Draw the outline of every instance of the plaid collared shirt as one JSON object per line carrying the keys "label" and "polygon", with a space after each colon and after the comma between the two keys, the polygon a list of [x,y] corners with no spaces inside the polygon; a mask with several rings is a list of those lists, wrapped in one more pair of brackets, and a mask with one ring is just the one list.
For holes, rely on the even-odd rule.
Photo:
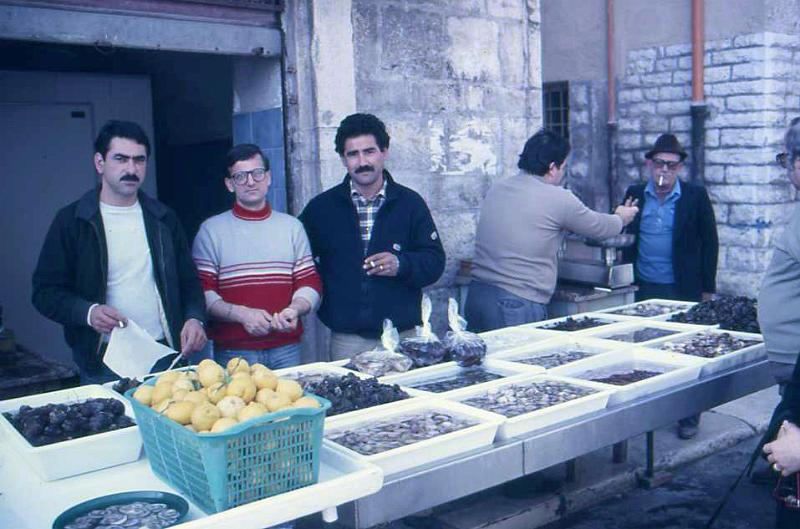
{"label": "plaid collared shirt", "polygon": [[350,185],[352,201],[356,209],[358,215],[360,231],[363,247],[364,255],[366,255],[368,245],[371,235],[377,213],[385,201],[387,180],[385,178],[383,185],[380,191],[370,200],[365,199],[356,189],[351,181]]}

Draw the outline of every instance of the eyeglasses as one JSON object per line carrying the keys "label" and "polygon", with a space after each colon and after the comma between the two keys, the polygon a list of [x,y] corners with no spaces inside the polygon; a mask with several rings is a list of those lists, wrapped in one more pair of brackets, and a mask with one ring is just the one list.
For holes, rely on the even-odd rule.
{"label": "eyeglasses", "polygon": [[657,169],[667,169],[671,171],[677,170],[680,166],[682,162],[680,161],[671,161],[665,160],[658,158],[653,158],[652,162]]}
{"label": "eyeglasses", "polygon": [[260,182],[264,180],[268,171],[264,168],[258,168],[248,171],[244,170],[233,173],[230,177],[233,181],[235,185],[241,186],[246,184],[248,180],[248,176],[252,176],[253,182]]}

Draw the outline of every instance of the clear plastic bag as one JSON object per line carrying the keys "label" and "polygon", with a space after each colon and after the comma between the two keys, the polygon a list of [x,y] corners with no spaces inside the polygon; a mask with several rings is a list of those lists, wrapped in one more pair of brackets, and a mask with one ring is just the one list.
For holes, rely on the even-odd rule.
{"label": "clear plastic bag", "polygon": [[416,327],[416,336],[402,339],[399,344],[398,351],[412,359],[416,367],[424,367],[440,363],[446,358],[446,350],[444,345],[434,333],[431,328],[430,321],[430,317],[432,310],[432,303],[430,299],[427,295],[422,295],[421,312],[422,325]]}
{"label": "clear plastic bag", "polygon": [[414,362],[408,357],[395,351],[399,343],[399,333],[388,318],[383,321],[383,329],[380,346],[373,350],[361,353],[351,358],[351,364],[359,371],[377,377],[393,373],[404,372],[410,369]]}
{"label": "clear plastic bag", "polygon": [[451,330],[447,334],[444,341],[445,348],[452,358],[459,365],[463,367],[467,367],[481,364],[486,354],[487,348],[485,341],[476,334],[465,330],[467,322],[458,313],[458,305],[455,299],[450,298],[448,304],[448,319]]}

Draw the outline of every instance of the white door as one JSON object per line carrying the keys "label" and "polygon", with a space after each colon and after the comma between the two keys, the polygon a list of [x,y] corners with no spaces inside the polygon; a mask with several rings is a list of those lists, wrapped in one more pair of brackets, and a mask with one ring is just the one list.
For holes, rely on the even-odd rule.
{"label": "white door", "polygon": [[96,178],[92,163],[93,122],[91,105],[55,103],[0,103],[0,144],[4,147],[0,162],[0,239],[3,249],[0,261],[0,303],[3,307],[3,319],[7,327],[14,330],[19,343],[43,355],[64,360],[72,357],[63,336],[61,326],[40,315],[31,304],[31,279],[46,232],[57,211],[78,198],[95,184]]}

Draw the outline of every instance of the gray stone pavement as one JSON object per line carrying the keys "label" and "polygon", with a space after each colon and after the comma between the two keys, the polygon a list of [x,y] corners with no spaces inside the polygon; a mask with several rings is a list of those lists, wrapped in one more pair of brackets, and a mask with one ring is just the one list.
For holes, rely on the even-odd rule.
{"label": "gray stone pavement", "polygon": [[[700,431],[696,438],[686,441],[678,439],[674,424],[655,432],[655,461],[657,473],[673,473],[673,479],[650,491],[639,487],[645,464],[645,435],[629,440],[628,462],[618,464],[612,463],[611,446],[577,459],[577,479],[570,483],[564,483],[565,465],[559,465],[546,470],[541,474],[557,486],[527,499],[512,499],[505,496],[500,486],[438,507],[421,525],[400,521],[382,526],[388,529],[428,528],[459,529],[531,529],[535,527],[589,529],[617,528],[621,529],[683,527],[702,527],[724,492],[744,465],[756,442],[756,438],[766,427],[772,412],[779,399],[777,385],[718,407],[703,414]],[[716,529],[771,527],[774,507],[768,488],[755,486],[748,483],[743,484]],[[301,528],[322,526],[331,529],[335,527],[307,519],[300,524]],[[763,526],[759,523],[765,516],[767,520]]]}

